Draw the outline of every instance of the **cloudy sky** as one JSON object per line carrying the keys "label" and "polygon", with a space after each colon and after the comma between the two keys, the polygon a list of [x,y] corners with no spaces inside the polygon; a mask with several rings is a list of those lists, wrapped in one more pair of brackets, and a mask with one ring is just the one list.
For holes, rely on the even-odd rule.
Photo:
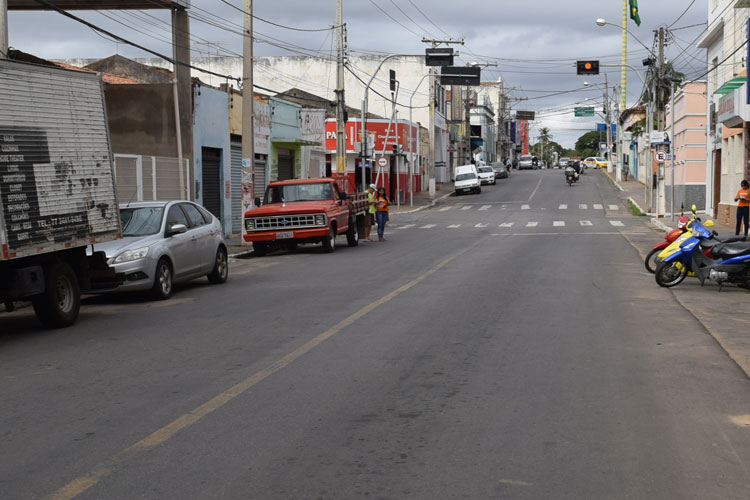
{"label": "cloudy sky", "polygon": [[[473,0],[465,2],[442,0],[344,0],[344,19],[347,26],[348,47],[353,55],[372,55],[394,53],[424,53],[423,37],[434,39],[464,39],[465,45],[455,46],[461,55],[457,64],[475,62],[492,65],[483,69],[482,80],[496,81],[499,77],[512,89],[513,109],[535,110],[540,118],[533,124],[532,139],[540,126],[550,127],[554,139],[570,148],[578,137],[591,128],[599,118],[573,119],[572,107],[588,99],[601,109],[604,76],[575,76],[574,61],[593,58],[615,66],[602,68],[608,75],[610,86],[620,84],[621,28],[595,25],[598,17],[621,26],[623,0],[526,0],[518,3],[505,0]],[[255,0],[254,7],[256,38],[255,55],[300,55],[335,56],[335,36],[329,28],[335,24],[336,0]],[[640,0],[641,27],[629,21],[628,63],[641,70],[641,62],[649,52],[634,39],[655,50],[654,31],[662,26],[671,30],[665,56],[690,77],[700,77],[705,71],[705,51],[694,48],[695,42],[705,32],[709,0]],[[118,53],[128,57],[152,57],[146,52],[112,40],[79,23],[54,12],[9,12],[9,40],[11,47],[49,59],[100,58]],[[191,38],[195,55],[241,55],[242,0],[191,0]],[[159,53],[172,54],[169,14],[158,10],[140,11],[73,11],[76,16]],[[629,71],[627,84],[628,106],[635,104],[643,87],[637,75]],[[593,85],[584,89],[583,81]]]}

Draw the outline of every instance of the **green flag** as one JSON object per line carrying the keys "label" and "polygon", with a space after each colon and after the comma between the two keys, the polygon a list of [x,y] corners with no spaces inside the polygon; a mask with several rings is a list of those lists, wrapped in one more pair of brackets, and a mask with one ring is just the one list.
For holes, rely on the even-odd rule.
{"label": "green flag", "polygon": [[633,21],[637,24],[636,25],[640,26],[641,22],[641,21],[638,10],[638,4],[637,0],[629,0],[630,10],[630,19],[635,20]]}

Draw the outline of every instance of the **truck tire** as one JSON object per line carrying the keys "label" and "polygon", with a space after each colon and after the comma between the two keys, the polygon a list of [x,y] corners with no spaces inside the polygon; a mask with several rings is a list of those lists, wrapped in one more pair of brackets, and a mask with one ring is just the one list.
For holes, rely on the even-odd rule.
{"label": "truck tire", "polygon": [[69,264],[61,261],[56,261],[45,269],[45,293],[32,297],[32,304],[37,317],[46,328],[62,328],[72,325],[77,318],[80,308],[80,291],[77,276]]}
{"label": "truck tire", "polygon": [[171,265],[167,259],[163,257],[158,261],[154,277],[154,281],[151,292],[152,298],[156,300],[166,300],[170,298],[173,288],[173,277]]}
{"label": "truck tire", "polygon": [[356,247],[359,242],[359,233],[357,229],[357,225],[355,220],[350,220],[349,223],[348,229],[346,234],[348,246],[352,247]]}
{"label": "truck tire", "polygon": [[256,256],[258,257],[262,257],[266,255],[267,253],[267,243],[265,242],[253,242],[253,250]]}
{"label": "truck tire", "polygon": [[324,238],[322,242],[323,249],[325,253],[332,253],[335,249],[336,226],[331,224],[328,237]]}

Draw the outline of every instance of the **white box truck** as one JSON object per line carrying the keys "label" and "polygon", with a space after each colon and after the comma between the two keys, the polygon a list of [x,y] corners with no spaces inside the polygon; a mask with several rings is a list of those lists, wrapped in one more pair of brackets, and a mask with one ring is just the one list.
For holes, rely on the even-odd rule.
{"label": "white box truck", "polygon": [[8,311],[14,309],[14,302],[30,300],[41,323],[48,327],[65,327],[75,322],[80,308],[80,292],[115,287],[120,279],[107,264],[103,254],[87,252],[87,245],[119,238],[121,229],[102,83],[100,74],[0,60],[0,300]]}

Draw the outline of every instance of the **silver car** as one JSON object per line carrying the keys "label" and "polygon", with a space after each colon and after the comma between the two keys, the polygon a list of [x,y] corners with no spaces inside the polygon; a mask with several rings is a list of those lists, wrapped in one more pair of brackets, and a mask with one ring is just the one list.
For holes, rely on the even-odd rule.
{"label": "silver car", "polygon": [[228,276],[228,265],[227,250],[220,223],[212,214],[202,207],[189,201],[153,201],[131,203],[119,205],[123,230],[122,239],[95,245],[94,251],[105,251],[108,263],[116,272],[124,275],[124,283],[111,291],[149,291],[155,299],[166,299],[170,297],[174,283],[182,282],[206,275],[211,283],[224,283]]}

